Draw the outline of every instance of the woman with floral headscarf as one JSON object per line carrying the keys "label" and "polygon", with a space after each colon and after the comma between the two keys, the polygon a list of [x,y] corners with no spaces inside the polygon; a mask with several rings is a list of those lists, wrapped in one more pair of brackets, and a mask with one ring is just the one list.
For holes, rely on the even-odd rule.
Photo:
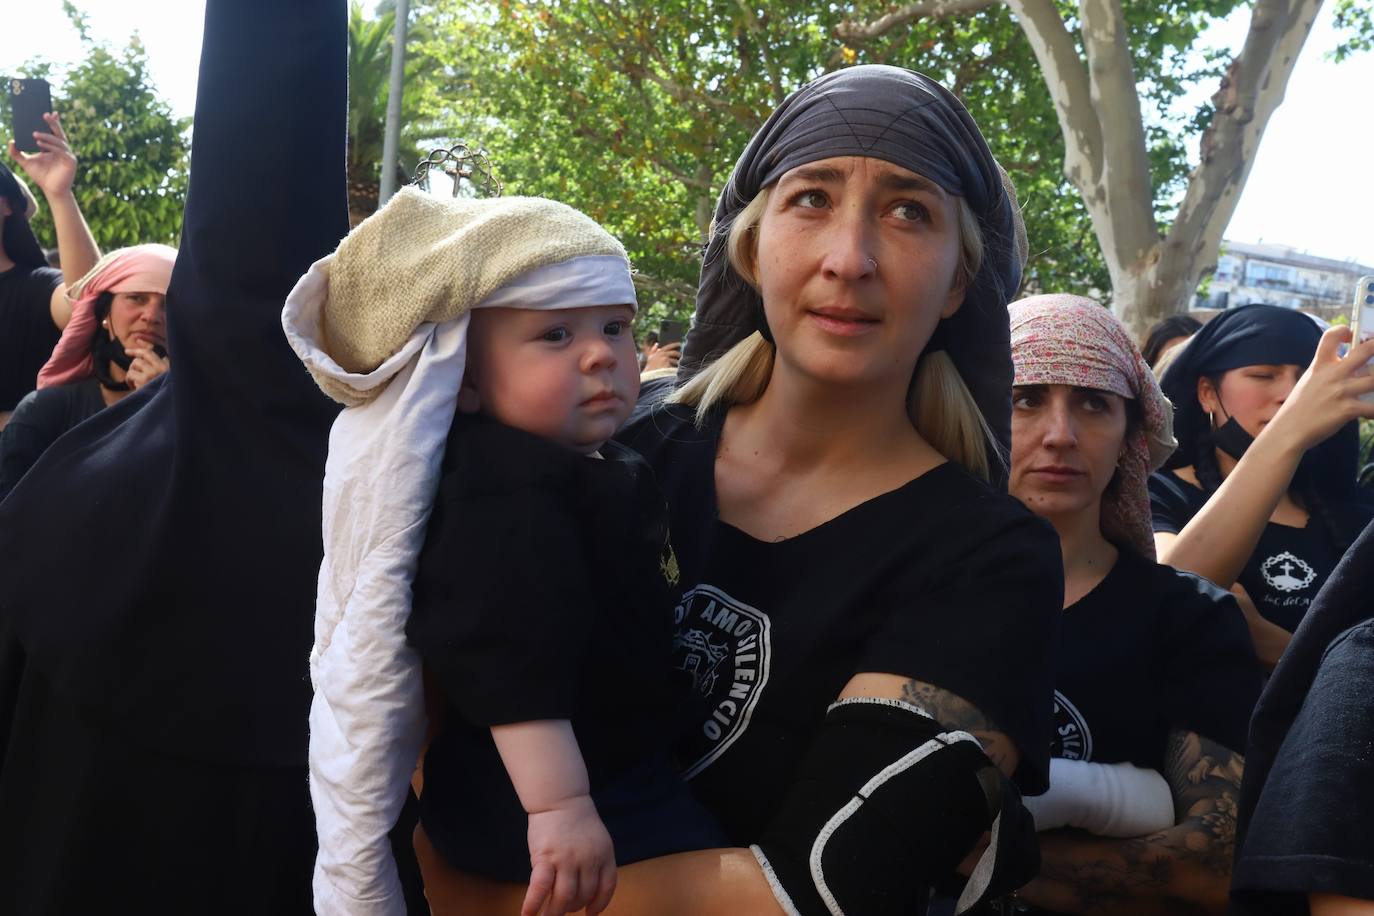
{"label": "woman with floral headscarf", "polygon": [[[623,869],[609,914],[922,913],[932,885],[951,876],[974,846],[980,866],[960,898],[964,908],[1017,885],[1031,871],[1029,859],[1007,873],[1009,847],[1034,843],[1009,776],[1031,793],[1045,790],[1060,572],[1051,531],[1001,490],[1011,375],[1006,305],[1017,285],[1026,250],[1016,205],[983,138],[957,98],[925,76],[889,66],[858,66],[826,75],[784,100],[744,151],[719,200],[673,403],[644,406],[619,437],[649,461],[666,495],[682,590],[675,607],[675,665],[691,676],[696,723],[677,749],[685,777],[737,847],[648,860]],[[429,874],[425,886],[438,914],[516,912],[470,883],[449,888]],[[996,841],[983,850],[979,841],[989,827]]]}
{"label": "woman with floral headscarf", "polygon": [[106,255],[68,291],[72,315],[49,359],[38,374],[38,389],[21,400],[0,437],[0,500],[4,497],[57,438],[79,423],[165,373],[168,368],[165,299],[177,250],[165,245],[149,244],[120,249]]}
{"label": "woman with floral headscarf", "polygon": [[1090,898],[1113,900],[1118,906],[1170,899],[1220,907],[1225,901],[1233,842],[1235,808],[1249,714],[1259,690],[1259,673],[1242,615],[1232,596],[1201,578],[1155,563],[1147,487],[1148,474],[1173,452],[1172,409],[1121,322],[1093,299],[1048,294],[1025,299],[1010,306],[1014,376],[1010,492],[1057,529],[1063,554],[1065,589],[1049,793],[1027,801],[1041,833],[1041,875],[1018,893],[1037,912],[1087,912]]}

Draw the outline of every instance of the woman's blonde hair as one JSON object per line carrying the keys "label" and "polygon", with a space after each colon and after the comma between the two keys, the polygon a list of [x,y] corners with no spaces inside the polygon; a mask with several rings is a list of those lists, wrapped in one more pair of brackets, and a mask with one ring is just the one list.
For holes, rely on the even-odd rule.
{"label": "woman's blonde hair", "polygon": [[[939,452],[985,480],[990,478],[994,462],[1005,463],[994,435],[949,355],[941,350],[924,354],[918,363],[908,397],[908,415],[919,434]],[[716,404],[748,404],[762,396],[772,372],[775,348],[756,331],[730,349],[675,392],[669,400],[694,406],[698,424]],[[712,232],[728,231],[727,256],[736,273],[756,288],[757,228],[766,209],[771,188],[765,188],[726,226],[712,226]],[[961,251],[957,279],[967,291],[977,274],[983,258],[983,237],[976,217],[962,196],[955,198]]]}

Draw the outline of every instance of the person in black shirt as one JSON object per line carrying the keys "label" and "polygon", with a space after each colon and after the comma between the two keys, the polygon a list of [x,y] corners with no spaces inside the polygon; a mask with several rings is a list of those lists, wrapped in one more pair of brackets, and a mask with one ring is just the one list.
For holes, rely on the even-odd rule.
{"label": "person in black shirt", "polygon": [[28,223],[38,205],[24,184],[4,165],[0,163],[0,216],[3,220],[3,231],[0,235],[0,429],[19,401],[35,388],[37,372],[47,359],[71,313],[65,290],[92,269],[100,253],[71,190],[78,166],[56,113],[44,115],[50,131],[34,134],[40,150],[34,153],[20,152],[11,139],[8,152],[43,193],[50,208],[57,237],[62,270],[51,269]]}
{"label": "person in black shirt", "polygon": [[1374,380],[1354,374],[1374,353],[1374,342],[1357,343],[1344,358],[1337,351],[1350,334],[1349,328],[1333,328],[1323,334],[1307,315],[1275,306],[1249,305],[1224,312],[1199,331],[1179,352],[1163,374],[1160,385],[1176,407],[1179,448],[1149,484],[1156,541],[1161,562],[1199,574],[1235,592],[1246,614],[1259,659],[1270,669],[1276,664],[1312,599],[1355,536],[1374,515],[1356,484],[1357,417],[1374,417],[1374,405],[1358,396],[1374,389]]}
{"label": "person in black shirt", "polygon": [[[753,139],[722,194],[703,267],[696,315],[685,346],[673,404],[645,402],[618,438],[647,458],[664,490],[684,594],[677,603],[674,665],[690,676],[699,711],[677,754],[693,789],[738,847],[652,859],[621,869],[615,906],[623,913],[922,913],[931,884],[951,874],[997,816],[999,848],[974,855],[987,865],[1006,862],[1008,838],[1034,843],[1013,821],[1022,812],[1008,775],[1030,793],[1046,789],[1055,642],[1062,592],[1056,544],[1048,527],[999,489],[998,446],[1006,443],[1011,375],[1005,306],[1026,254],[1012,199],[984,141],[956,98],[924,76],[895,68],[865,65],[828,74],[790,97]],[[514,901],[480,882],[429,875],[425,884],[437,914],[497,912]],[[969,884],[966,904],[1004,890],[994,878]],[[1009,880],[1024,878],[1032,861],[1020,858]]]}
{"label": "person in black shirt", "polygon": [[1329,578],[1296,631],[1291,646],[1267,683],[1251,723],[1248,762],[1241,793],[1231,913],[1235,916],[1365,916],[1374,914],[1374,758],[1374,707],[1368,699],[1374,690],[1374,528],[1371,524],[1348,551]]}
{"label": "person in black shirt", "polygon": [[1198,577],[1155,563],[1145,479],[1173,450],[1170,407],[1124,326],[1099,303],[1077,296],[1053,295],[1025,299],[1010,308],[1015,377],[1010,491],[1056,527],[1064,554],[1065,602],[1055,697],[1055,729],[1049,794],[1027,800],[1041,833],[1041,874],[1017,894],[1036,912],[1081,913],[1174,903],[1219,908],[1225,900],[1247,723],[1258,691],[1260,674],[1240,610],[1231,595]]}
{"label": "person in black shirt", "polygon": [[157,244],[121,249],[106,256],[71,289],[72,315],[52,356],[38,374],[39,390],[28,394],[16,408],[0,436],[0,499],[4,498],[40,456],[61,434],[166,372],[166,349],[165,295],[176,254],[175,249]]}

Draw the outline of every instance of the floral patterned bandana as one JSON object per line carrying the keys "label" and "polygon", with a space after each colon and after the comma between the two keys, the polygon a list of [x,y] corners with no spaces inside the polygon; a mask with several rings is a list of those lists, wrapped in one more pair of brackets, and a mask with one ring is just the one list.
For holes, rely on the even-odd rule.
{"label": "floral patterned bandana", "polygon": [[1173,433],[1173,408],[1125,327],[1104,306],[1089,298],[1056,294],[1028,297],[1009,306],[1015,385],[1067,385],[1107,391],[1137,402],[1144,421],[1126,437],[1119,459],[1116,485],[1103,496],[1100,526],[1105,536],[1153,560],[1155,553],[1147,488],[1148,476],[1165,462],[1177,446]]}

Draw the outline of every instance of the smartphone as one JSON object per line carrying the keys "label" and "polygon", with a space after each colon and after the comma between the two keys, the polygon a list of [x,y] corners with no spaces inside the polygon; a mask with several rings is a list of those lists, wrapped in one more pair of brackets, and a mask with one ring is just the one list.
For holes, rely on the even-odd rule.
{"label": "smartphone", "polygon": [[[1374,336],[1374,276],[1363,276],[1357,280],[1351,314],[1352,345]],[[1362,394],[1360,399],[1374,404],[1374,393]],[[1368,364],[1357,371],[1362,374],[1370,374],[1372,364]]]}
{"label": "smartphone", "polygon": [[10,83],[11,124],[13,137],[18,150],[26,152],[39,152],[39,147],[33,135],[35,131],[45,133],[51,132],[42,115],[52,111],[50,86],[44,79],[11,78]]}
{"label": "smartphone", "polygon": [[687,330],[687,323],[683,321],[670,319],[665,319],[660,322],[658,334],[658,343],[660,347],[673,343],[680,343],[683,339]]}

